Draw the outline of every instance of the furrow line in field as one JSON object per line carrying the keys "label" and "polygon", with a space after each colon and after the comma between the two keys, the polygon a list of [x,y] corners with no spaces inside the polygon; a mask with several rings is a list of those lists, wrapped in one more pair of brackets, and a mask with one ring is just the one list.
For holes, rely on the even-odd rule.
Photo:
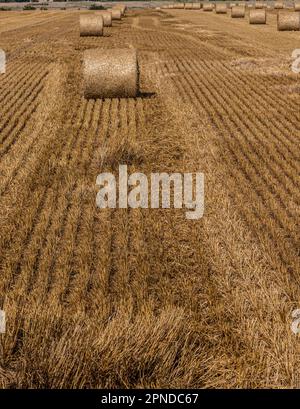
{"label": "furrow line in field", "polygon": [[[17,85],[18,87],[23,86],[23,84],[28,78],[28,74],[33,74],[32,66],[26,64],[24,68],[24,62],[20,61],[21,62],[16,62],[7,64],[6,70],[6,74],[1,77],[0,88],[0,94],[1,92],[0,101],[1,103],[12,91]],[[36,64],[36,68],[40,64]]]}
{"label": "furrow line in field", "polygon": [[[91,243],[92,261],[83,296],[86,301],[86,308],[92,313],[100,307],[106,320],[109,316],[109,308],[107,300],[108,292],[108,273],[111,255],[109,254],[110,238],[110,230],[111,228],[109,215],[111,211],[110,209],[100,211],[95,208],[96,190],[88,206],[93,208],[93,219],[91,220],[90,227],[92,233]],[[94,149],[91,153],[91,162],[86,175],[90,175],[89,180],[92,178],[94,184],[96,181],[96,176],[103,170],[101,160],[106,153],[105,147],[109,132],[111,100],[105,100],[102,104],[102,111],[99,120],[97,132],[95,134]]]}
{"label": "furrow line in field", "polygon": [[[38,217],[36,209],[42,209],[42,201],[48,200],[48,195],[53,195],[53,192],[51,184],[47,186],[47,190],[45,192],[44,197],[36,196],[36,192],[34,198],[31,193],[31,185],[35,180],[30,181],[28,187],[28,193],[27,197],[32,198],[31,207],[25,206],[31,211],[28,215],[28,219],[21,217],[22,207],[17,207],[14,214],[11,218],[11,220],[22,220],[22,226],[15,225],[13,226],[7,225],[3,226],[8,229],[7,233],[3,232],[6,239],[2,245],[2,249],[1,251],[3,255],[7,253],[7,251],[12,252],[12,256],[6,256],[6,259],[14,260],[17,256],[20,260],[15,263],[17,264],[22,262],[22,258],[20,254],[26,252],[26,244],[29,244],[31,240],[27,232],[30,232],[32,221]],[[42,178],[44,173],[47,172],[47,163],[42,161],[38,163],[38,168],[35,170],[38,177]],[[66,145],[64,139],[59,141],[63,149]],[[56,168],[54,175],[59,172],[60,168]],[[45,185],[45,181],[41,180],[41,186]],[[17,230],[19,234],[14,234],[15,230]],[[23,200],[27,200],[25,196]],[[58,193],[56,192],[56,198]],[[36,263],[38,263],[37,259]]]}
{"label": "furrow line in field", "polygon": [[[78,221],[80,217],[82,209],[81,207],[80,192],[78,191],[76,179],[76,163],[75,159],[79,160],[81,153],[80,148],[73,146],[72,154],[70,151],[70,156],[73,160],[73,166],[75,167],[70,166],[68,174],[66,176],[65,183],[67,190],[68,201],[64,216],[64,222],[61,228],[61,233],[57,243],[57,246],[52,255],[51,268],[51,282],[49,288],[48,296],[58,302],[64,302],[63,295],[68,283],[69,274],[72,274],[72,255],[73,257],[76,241],[76,236],[78,232]],[[76,139],[80,141],[84,140],[89,137],[89,133],[87,132],[92,121],[94,109],[94,101],[89,101],[87,104],[87,110],[84,117]],[[68,162],[71,166],[71,161]]]}
{"label": "furrow line in field", "polygon": [[[92,233],[91,228],[93,224],[93,219],[95,208],[94,186],[95,182],[94,178],[90,180],[86,178],[94,156],[95,150],[99,142],[100,119],[102,115],[103,104],[101,100],[96,100],[94,107],[91,122],[87,133],[79,149],[82,153],[77,162],[73,164],[72,168],[76,166],[78,170],[75,189],[76,196],[81,204],[81,209],[79,218],[77,222],[77,228],[75,238],[74,253],[72,259],[72,271],[69,275],[69,279],[62,297],[63,301],[71,305],[82,299],[89,277],[93,255],[90,251],[92,247]],[[85,247],[83,244],[86,240],[88,240]]]}
{"label": "furrow line in field", "polygon": [[[300,172],[296,165],[296,161],[285,161],[282,164],[282,153],[276,146],[274,150],[274,133],[269,128],[268,124],[265,124],[265,120],[259,119],[257,115],[259,111],[256,112],[252,106],[247,109],[243,107],[246,105],[246,100],[242,100],[235,94],[229,81],[227,81],[226,90],[230,92],[220,94],[225,102],[222,104],[230,106],[234,101],[233,107],[234,105],[235,118],[246,127],[244,135],[246,139],[245,140],[249,145],[251,153],[253,148],[259,158],[260,156],[261,163],[268,163],[269,168],[272,169],[272,177],[279,180],[283,172],[285,178],[282,182],[282,186],[284,186],[289,194],[297,187],[296,180],[290,175]],[[217,73],[215,76],[215,72],[211,72],[212,78],[214,78],[217,84]],[[258,136],[257,132],[252,131],[257,128],[262,133]],[[264,152],[258,152],[264,147]],[[257,126],[251,126],[251,122]],[[221,89],[222,82],[220,82],[220,89]],[[241,110],[236,109],[237,105]]]}
{"label": "furrow line in field", "polygon": [[[1,134],[3,134],[7,126],[16,118],[22,116],[22,110],[25,104],[29,106],[32,100],[32,95],[35,93],[36,89],[40,89],[40,85],[42,84],[45,77],[47,76],[48,72],[44,72],[44,73],[32,76],[35,78],[29,78],[25,85],[15,95],[13,99],[9,100],[9,104],[3,105],[3,111],[1,112],[0,129]],[[5,136],[1,136],[1,143],[5,142]],[[18,111],[21,110],[21,113]]]}
{"label": "furrow line in field", "polygon": [[[234,107],[239,106],[243,112],[243,117],[240,116],[239,110],[235,109],[235,113],[239,118],[247,127],[250,132],[254,127],[250,126],[251,122],[255,124],[258,129],[265,138],[257,137],[257,133],[252,132],[253,137],[258,141],[260,148],[264,148],[265,154],[264,158],[268,158],[273,167],[273,161],[280,170],[279,175],[282,171],[289,181],[288,183],[294,185],[296,181],[290,176],[295,171],[298,172],[297,161],[286,161],[282,163],[282,147],[286,152],[285,145],[280,144],[279,147],[276,142],[281,136],[285,137],[286,131],[283,133],[277,130],[277,122],[270,120],[272,127],[272,129],[266,121],[270,118],[263,117],[261,118],[259,107],[255,102],[251,103],[251,107],[245,108],[249,103],[249,92],[245,92],[241,86],[239,95],[236,95],[235,88],[232,84],[236,82],[234,77],[230,78],[225,77],[226,79],[226,93],[221,93],[229,105],[229,101],[235,101]],[[219,74],[217,70],[215,70],[210,66],[209,71],[214,79],[213,83],[216,89],[222,89],[224,81],[224,77]],[[290,157],[295,158],[295,154],[290,151],[285,153]],[[203,70],[203,75],[207,75],[206,65]],[[275,177],[279,174],[277,168],[274,173]],[[244,99],[240,99],[240,95],[244,95]],[[197,77],[197,82],[200,83],[200,82]],[[190,72],[194,72],[191,69]]]}
{"label": "furrow line in field", "polygon": [[286,99],[274,86],[274,81],[266,75],[266,76],[261,77],[248,72],[246,75],[238,70],[236,70],[225,61],[221,63],[215,62],[225,72],[236,79],[238,83],[242,84],[252,90],[252,95],[256,96],[258,95],[266,107],[272,108],[274,112],[279,118],[284,119],[291,125],[298,127],[298,119],[293,116],[298,112],[299,104],[295,104],[294,100],[288,105]]}
{"label": "furrow line in field", "polygon": [[23,99],[27,98],[26,91],[28,95],[28,89],[33,87],[36,82],[42,80],[44,72],[48,73],[46,68],[45,68],[44,64],[37,64],[29,73],[27,72],[23,75],[13,84],[9,84],[7,92],[2,94],[2,97],[0,102],[3,109],[1,113],[1,117],[0,128],[2,130],[5,115],[15,113],[18,107],[23,103]]}
{"label": "furrow line in field", "polygon": [[[259,82],[257,81],[257,85],[254,89],[255,79],[252,80],[240,82],[242,84],[247,85],[247,89],[251,87],[253,99],[252,100],[253,106],[257,106],[258,112],[260,107],[260,115],[269,115],[268,119],[273,125],[275,131],[274,136],[278,142],[278,145],[283,146],[288,153],[293,156],[294,154],[294,149],[298,140],[296,135],[299,133],[299,123],[295,116],[297,109],[293,106],[293,102],[289,105],[286,98],[284,104],[285,109],[273,103],[275,96],[268,89],[263,87],[263,81]],[[234,75],[231,71],[231,77],[237,84],[242,76],[239,76],[235,71]],[[261,105],[258,107],[257,98],[259,96]],[[243,88],[241,86],[244,97],[246,96]],[[269,91],[271,95],[267,95]],[[276,101],[279,99],[276,96]],[[263,91],[259,91],[260,88]]]}
{"label": "furrow line in field", "polygon": [[43,90],[43,85],[39,85],[35,90],[35,94],[31,96],[30,101],[31,105],[25,106],[21,114],[21,119],[15,121],[11,127],[6,128],[5,136],[5,143],[1,147],[0,155],[0,159],[4,157],[9,151],[15,142],[26,126],[27,122],[36,110],[38,106],[38,102],[36,100],[39,93]]}
{"label": "furrow line in field", "polygon": [[[216,104],[220,109],[224,107],[225,112],[222,114],[226,116],[224,119],[225,121],[228,115],[232,118],[231,122],[237,124],[237,130],[242,129],[244,137],[249,139],[251,141],[251,134],[255,136],[254,127],[251,127],[251,123],[246,115],[241,116],[239,111],[234,107],[238,106],[243,108],[243,103],[239,103],[238,99],[235,97],[234,93],[227,97],[226,92],[218,92],[218,94],[215,92],[213,86],[216,82],[206,78],[208,85],[207,89],[211,89],[211,94],[215,94],[216,101],[220,99],[220,104]],[[266,159],[268,160],[267,164],[268,168],[272,169],[272,178],[275,178],[279,183],[278,187],[283,186],[283,191],[279,197],[283,206],[285,194],[284,190],[286,190],[288,194],[293,195],[295,182],[292,180],[292,185],[290,188],[286,180],[281,181],[278,172],[280,176],[282,169],[280,162],[281,161],[277,161],[277,165],[279,166],[279,169],[273,169],[273,161],[269,160],[270,153],[269,149],[266,153],[266,156],[262,156],[256,149],[256,154],[260,157],[261,163],[265,163]],[[235,117],[230,116],[227,107],[231,107],[232,105],[230,112],[235,112]],[[267,178],[264,173],[260,176],[265,179],[267,186],[270,182]],[[250,145],[250,151],[251,153],[254,147],[253,142],[248,142]],[[198,80],[198,76],[194,77],[194,81],[200,86]],[[240,138],[236,139],[240,143],[245,141]],[[236,98],[236,105],[233,106],[232,103]],[[211,71],[211,77],[214,78],[214,72]],[[228,91],[230,87],[228,83],[226,89]],[[246,148],[246,153],[249,157],[248,152]],[[218,87],[216,88],[220,90],[222,88]],[[252,162],[252,165],[255,166],[255,163]],[[188,73],[188,68],[185,66],[186,69]],[[193,76],[193,72],[189,75]],[[204,79],[202,82],[205,83]],[[273,160],[275,159],[273,156]],[[262,146],[262,140],[261,143]]]}
{"label": "furrow line in field", "polygon": [[[211,106],[214,106],[214,101],[209,102],[209,106],[207,106],[207,100],[210,101],[210,92],[207,88],[206,91],[202,88],[201,98],[197,94],[195,84],[192,83],[189,88],[191,93],[192,97],[191,101],[195,100],[196,106],[200,104],[201,107],[204,108],[207,113],[211,119],[212,123],[215,123],[216,119],[218,118],[216,126],[219,132],[224,133],[225,129],[230,134],[229,138],[234,138],[234,134],[232,134],[232,129],[224,126],[225,125],[224,120],[224,116],[221,115],[217,109],[212,116],[211,110]],[[259,192],[254,185],[253,189],[256,193],[257,197],[261,203],[262,198],[261,194],[265,195],[265,192]],[[294,245],[297,245],[297,240],[295,243],[294,240],[296,240],[294,231],[295,229],[292,224],[289,229],[291,234],[295,237],[291,240],[294,242]],[[282,228],[282,221],[278,219],[277,214],[276,215],[276,224],[279,224],[279,228]],[[271,214],[274,213],[270,208],[265,217],[268,219],[271,211]],[[186,77],[185,85],[189,84],[188,78]],[[241,173],[245,172],[242,163]],[[237,156],[235,156],[236,160],[240,161],[240,158]],[[245,177],[249,182],[247,171]],[[262,200],[263,208],[265,207],[264,200]],[[203,94],[204,94],[206,98],[203,98]],[[199,101],[203,101],[202,103]],[[231,153],[234,154],[234,152]]]}

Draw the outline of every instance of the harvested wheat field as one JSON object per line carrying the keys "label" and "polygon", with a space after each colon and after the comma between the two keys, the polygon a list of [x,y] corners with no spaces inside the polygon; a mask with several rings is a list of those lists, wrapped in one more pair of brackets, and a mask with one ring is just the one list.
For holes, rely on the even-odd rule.
{"label": "harvested wheat field", "polygon": [[[300,188],[299,178],[300,162],[300,77],[291,70],[291,53],[299,46],[300,32],[277,31],[277,10],[268,12],[267,25],[249,25],[248,17],[234,20],[227,14],[206,13],[201,10],[127,10],[127,16],[105,28],[101,37],[80,37],[79,18],[81,10],[17,12],[0,12],[0,47],[7,52],[6,74],[0,74],[0,308],[6,312],[6,332],[0,335],[0,388],[263,388],[300,387],[300,338],[291,331],[292,311],[300,307],[299,218]],[[103,172],[118,174],[119,164],[128,165],[128,173],[141,172],[147,175],[154,172],[203,172],[205,176],[205,210],[202,219],[187,221],[184,209],[99,209],[96,205],[96,177]],[[138,50],[140,92],[136,98],[84,99],[82,61],[85,49],[110,49],[125,48]]]}

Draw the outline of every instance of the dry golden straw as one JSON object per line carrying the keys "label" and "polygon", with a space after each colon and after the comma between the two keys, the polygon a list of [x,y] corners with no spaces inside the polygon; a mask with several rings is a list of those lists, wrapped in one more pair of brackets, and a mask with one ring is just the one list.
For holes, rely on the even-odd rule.
{"label": "dry golden straw", "polygon": [[245,16],[245,7],[243,6],[234,6],[233,8],[232,6],[231,13],[231,17],[234,18],[244,18]]}
{"label": "dry golden straw", "polygon": [[193,9],[201,9],[201,3],[193,3]]}
{"label": "dry golden straw", "polygon": [[284,7],[284,2],[282,1],[276,1],[274,5],[274,9],[283,9]]}
{"label": "dry golden straw", "polygon": [[214,6],[213,3],[212,3],[207,2],[203,3],[203,11],[213,11]]}
{"label": "dry golden straw", "polygon": [[277,16],[277,25],[278,31],[299,31],[300,29],[300,13],[296,12],[279,12]]}
{"label": "dry golden straw", "polygon": [[120,98],[137,97],[139,90],[139,71],[136,50],[132,49],[91,49],[84,52],[83,74],[84,80],[84,95],[86,99],[107,98]]}
{"label": "dry golden straw", "polygon": [[104,27],[111,27],[112,25],[112,13],[108,11],[98,11],[94,13],[97,15],[101,15],[103,19],[103,23]]}
{"label": "dry golden straw", "polygon": [[300,11],[300,1],[298,0],[296,0],[294,3],[294,7],[295,11]]}
{"label": "dry golden straw", "polygon": [[266,10],[264,9],[254,9],[249,11],[249,23],[252,24],[266,24]]}
{"label": "dry golden straw", "polygon": [[113,7],[115,9],[120,9],[122,14],[122,17],[125,13],[127,8],[125,5],[121,4],[118,4]]}
{"label": "dry golden straw", "polygon": [[184,9],[185,7],[185,3],[178,3],[175,8],[180,9]]}
{"label": "dry golden straw", "polygon": [[112,19],[113,20],[121,20],[122,14],[121,9],[110,9],[106,10],[109,11],[111,13]]}
{"label": "dry golden straw", "polygon": [[103,17],[100,15],[81,15],[80,18],[80,36],[102,36],[103,34]]}
{"label": "dry golden straw", "polygon": [[193,9],[193,4],[191,3],[185,3],[185,9]]}
{"label": "dry golden straw", "polygon": [[256,1],[255,4],[255,9],[263,9],[265,7],[265,3],[260,1]]}
{"label": "dry golden straw", "polygon": [[216,14],[226,14],[227,12],[227,4],[225,3],[226,4],[217,3],[215,7],[215,10]]}

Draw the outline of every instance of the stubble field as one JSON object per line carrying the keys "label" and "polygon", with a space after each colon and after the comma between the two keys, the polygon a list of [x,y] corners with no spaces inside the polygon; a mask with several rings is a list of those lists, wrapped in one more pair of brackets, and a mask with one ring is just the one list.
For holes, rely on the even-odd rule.
{"label": "stubble field", "polygon": [[[300,89],[299,76],[291,72],[291,52],[299,46],[299,33],[276,31],[276,12],[270,12],[267,26],[249,26],[247,19],[235,21],[226,16],[194,11],[129,11],[126,18],[106,30],[103,38],[80,38],[78,22],[80,11],[0,12],[0,45],[7,53],[7,70],[0,80],[0,306],[7,313],[7,332],[0,336],[0,388],[91,388],[176,387],[231,388],[300,387],[300,340],[290,329],[292,311],[300,306],[299,219]],[[186,220],[183,209],[96,209],[96,176],[102,172],[118,173],[118,164],[128,164],[128,172],[203,172],[205,176],[205,214],[201,220]],[[141,75],[141,95],[135,99],[87,100],[83,99],[81,68],[83,50],[95,48],[133,47],[137,49]]]}

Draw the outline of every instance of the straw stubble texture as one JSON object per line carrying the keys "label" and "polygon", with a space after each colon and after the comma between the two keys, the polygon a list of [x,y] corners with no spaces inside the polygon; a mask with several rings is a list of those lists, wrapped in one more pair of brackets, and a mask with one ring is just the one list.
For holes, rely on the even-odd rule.
{"label": "straw stubble texture", "polygon": [[103,17],[100,15],[81,15],[80,18],[80,36],[102,36],[103,34]]}
{"label": "straw stubble texture", "polygon": [[295,11],[300,11],[300,0],[294,2],[294,7]]}
{"label": "straw stubble texture", "polygon": [[264,9],[254,9],[249,11],[249,23],[252,24],[266,24],[266,10]]}
{"label": "straw stubble texture", "polygon": [[277,16],[277,25],[278,31],[299,31],[300,29],[300,13],[296,12],[279,12]]}
{"label": "straw stubble texture", "polygon": [[85,98],[116,98],[137,97],[139,90],[139,71],[136,50],[132,49],[91,49],[84,52],[83,74],[84,80],[84,94]]}

